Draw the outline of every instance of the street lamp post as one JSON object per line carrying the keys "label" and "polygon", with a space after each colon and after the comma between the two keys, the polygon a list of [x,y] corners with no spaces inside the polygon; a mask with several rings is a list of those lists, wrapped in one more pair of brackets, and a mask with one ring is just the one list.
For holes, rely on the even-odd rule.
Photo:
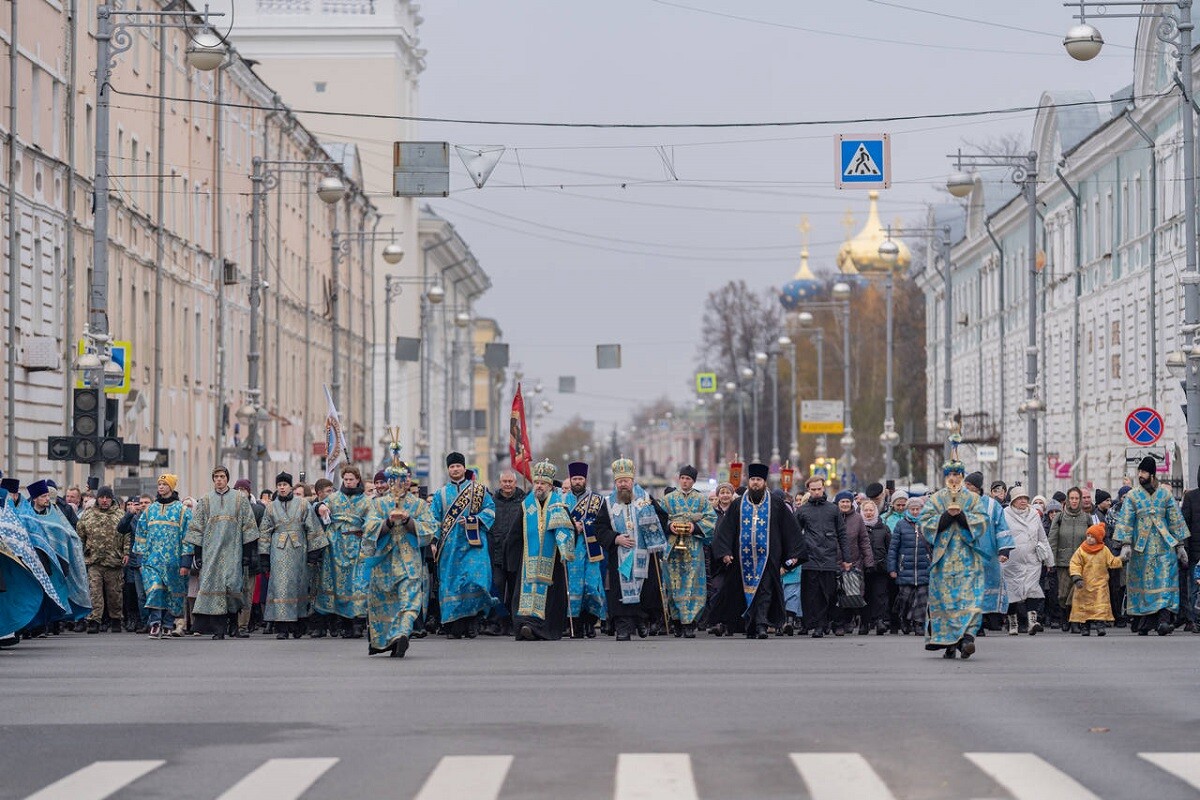
{"label": "street lamp post", "polygon": [[755,352],[754,357],[754,367],[746,369],[750,372],[747,376],[750,386],[752,405],[752,440],[753,461],[760,462],[759,415],[760,417],[758,379],[760,367],[766,363],[768,357],[764,352]]}
{"label": "street lamp post", "polygon": [[[1079,11],[1074,16],[1080,23],[1068,31],[1063,43],[1070,56],[1078,61],[1087,61],[1099,55],[1104,43],[1099,31],[1087,22],[1087,11],[1092,8],[1094,16],[1110,18],[1158,19],[1157,36],[1159,40],[1174,47],[1178,70],[1175,81],[1180,90],[1180,114],[1182,127],[1185,261],[1180,281],[1183,285],[1185,302],[1181,349],[1169,355],[1167,365],[1173,374],[1183,374],[1185,383],[1188,460],[1188,468],[1183,471],[1186,483],[1195,477],[1200,460],[1200,324],[1200,269],[1197,252],[1197,218],[1195,124],[1192,111],[1195,104],[1193,85],[1193,22],[1191,14],[1192,0],[1176,0],[1170,3],[1133,0],[1104,3],[1093,0],[1063,2],[1066,7],[1078,6]],[[1108,13],[1112,7],[1132,7],[1138,10],[1128,13]],[[1191,368],[1187,369],[1173,363],[1181,355]],[[1175,11],[1159,10],[1160,6],[1174,6]],[[1150,304],[1158,302],[1152,296]]]}
{"label": "street lamp post", "polygon": [[770,461],[772,468],[776,469],[782,464],[779,445],[779,387],[778,364],[781,348],[778,342],[774,342],[768,349],[767,354],[770,360],[770,374],[772,382],[772,447]]}
{"label": "street lamp post", "polygon": [[718,462],[723,458],[722,452],[725,444],[724,395],[722,392],[718,391],[713,394],[713,400],[719,404],[717,409],[718,427],[718,437],[716,445],[714,449]]}
{"label": "street lamp post", "polygon": [[900,255],[899,245],[891,239],[891,231],[889,226],[886,239],[879,247],[880,257],[888,267],[885,287],[886,299],[886,346],[885,391],[885,416],[880,441],[885,450],[884,478],[893,480],[897,477],[898,469],[894,456],[894,451],[899,438],[895,430],[893,368],[894,334],[894,275],[895,267]]}
{"label": "street lamp post", "polygon": [[[745,446],[744,392],[742,387],[738,382],[731,381],[726,384],[727,391],[736,393],[738,405],[738,449],[736,454],[740,459],[746,451]],[[739,374],[744,381],[745,375],[745,371],[749,368],[742,368]]]}
{"label": "street lamp post", "polygon": [[798,411],[797,345],[788,335],[781,335],[778,340],[778,344],[782,347],[787,347],[789,351],[791,380],[791,393],[790,444],[788,457],[790,464],[795,465],[799,463],[798,437],[798,429],[797,425]]}
{"label": "street lamp post", "polygon": [[[96,105],[93,196],[93,258],[88,310],[87,337],[99,356],[89,379],[104,397],[105,367],[111,359],[111,338],[108,324],[109,244],[109,149],[111,123],[110,84],[117,57],[132,47],[135,38],[126,29],[177,26],[188,30],[189,21],[199,17],[204,30],[193,35],[187,49],[186,60],[195,70],[210,71],[220,66],[226,55],[223,42],[210,31],[212,18],[225,15],[216,12],[127,10],[101,4],[96,9]],[[9,358],[8,458],[11,469],[16,469],[17,462],[15,419],[13,399],[15,391],[15,359]],[[90,466],[90,476],[102,481],[105,465],[104,460],[96,460]],[[105,428],[105,402],[99,402],[97,411],[98,429],[102,434]]]}
{"label": "street lamp post", "polygon": [[840,442],[842,449],[842,472],[841,489],[849,488],[849,481],[853,465],[853,450],[856,444],[853,434],[851,402],[850,326],[850,306],[851,286],[846,282],[837,282],[832,289],[833,297],[839,302],[841,313],[843,344],[843,385],[844,407],[844,432]]}
{"label": "street lamp post", "polygon": [[[1039,481],[1038,418],[1045,405],[1037,396],[1038,358],[1036,294],[1037,290],[1037,153],[1032,151],[1025,155],[993,154],[963,154],[961,151],[948,157],[956,159],[956,171],[947,179],[947,188],[953,196],[962,198],[970,194],[975,182],[974,177],[962,170],[986,166],[1000,166],[1009,168],[1012,181],[1022,187],[1028,210],[1027,230],[1028,238],[1028,322],[1026,356],[1026,399],[1017,410],[1026,416],[1027,430],[1026,475],[1028,489],[1031,495],[1037,495]],[[950,336],[949,306],[950,294],[948,290],[946,299],[947,321],[947,342]],[[947,262],[947,282],[950,268]]]}

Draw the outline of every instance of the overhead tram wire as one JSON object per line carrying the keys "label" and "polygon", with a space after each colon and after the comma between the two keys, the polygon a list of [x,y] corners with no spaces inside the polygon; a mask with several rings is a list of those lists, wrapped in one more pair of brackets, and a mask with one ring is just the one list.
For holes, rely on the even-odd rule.
{"label": "overhead tram wire", "polygon": [[[995,109],[835,119],[719,122],[648,123],[557,122],[534,120],[493,120],[288,108],[292,114],[301,115],[446,124],[510,127],[577,129],[646,130],[659,129],[739,129],[841,126],[861,124],[943,119],[964,119],[1031,112],[1047,109],[1111,106],[1111,99],[1005,107]],[[183,103],[251,110],[261,109],[259,105],[203,98],[179,97],[146,92],[134,92],[109,86],[110,92],[121,96],[160,99]],[[1128,99],[1137,101],[1169,96],[1173,89],[1160,94],[1138,95]]]}
{"label": "overhead tram wire", "polygon": [[[866,2],[885,7],[957,21],[1018,32],[1028,33],[1051,38],[1061,41],[1063,34],[1053,32],[1015,26],[997,22],[975,18],[956,15],[934,10],[905,5],[887,0],[866,0]],[[1112,44],[1106,42],[1106,47],[1135,50],[1135,46]]]}

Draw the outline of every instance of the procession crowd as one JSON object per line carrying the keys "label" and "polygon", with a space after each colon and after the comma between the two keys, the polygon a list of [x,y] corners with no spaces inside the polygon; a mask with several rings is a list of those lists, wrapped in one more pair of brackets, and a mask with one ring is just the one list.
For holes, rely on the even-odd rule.
{"label": "procession crowd", "polygon": [[244,638],[259,630],[278,638],[368,638],[368,653],[402,657],[412,639],[441,634],[455,640],[485,635],[547,640],[570,638],[721,635],[768,636],[923,635],[926,648],[969,659],[987,632],[1034,635],[1052,627],[1089,637],[1127,626],[1140,635],[1200,632],[1200,492],[1189,490],[1180,505],[1156,480],[1155,465],[1144,463],[1118,492],[1071,490],[1046,498],[968,473],[954,455],[944,466],[945,487],[923,496],[879,483],[829,496],[820,476],[793,487],[789,470],[773,490],[766,464],[732,465],[730,481],[702,493],[694,466],[681,466],[675,486],[654,498],[637,482],[635,464],[625,457],[613,462],[614,488],[603,495],[590,488],[588,464],[571,463],[563,480],[548,460],[531,465],[532,490],[519,489],[515,472],[503,472],[494,490],[477,481],[458,452],[447,455],[448,484],[431,492],[415,486],[394,445],[392,461],[368,483],[352,465],[310,486],[285,472],[256,498],[246,479],[232,484],[224,466],[213,469],[211,492],[180,498],[178,476],[162,474],[155,495],[117,500],[109,487],[59,492],[53,481],[0,480],[0,647],[64,633],[134,632],[160,641],[187,636]]}

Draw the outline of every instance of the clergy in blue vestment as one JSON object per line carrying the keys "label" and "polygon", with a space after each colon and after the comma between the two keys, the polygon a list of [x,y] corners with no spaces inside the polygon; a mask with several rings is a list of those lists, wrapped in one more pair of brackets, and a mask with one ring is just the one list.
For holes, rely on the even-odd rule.
{"label": "clergy in blue vestment", "polygon": [[427,502],[411,491],[409,470],[399,459],[399,446],[393,443],[394,461],[383,471],[389,487],[387,493],[375,498],[367,520],[362,545],[362,554],[369,570],[368,611],[369,655],[389,652],[391,657],[403,657],[423,607],[427,581],[422,548],[429,546],[435,539],[436,525]]}
{"label": "clergy in blue vestment", "polygon": [[318,562],[329,543],[323,526],[307,501],[294,495],[292,474],[281,472],[276,476],[276,495],[266,507],[259,525],[258,553],[264,569],[269,574],[263,620],[274,623],[277,639],[299,638],[302,633],[301,621],[309,615],[309,564]]}
{"label": "clergy in blue vestment", "polygon": [[611,526],[605,531],[598,531],[600,543],[606,550],[608,613],[613,622],[617,641],[629,641],[635,629],[641,638],[647,635],[649,623],[664,620],[665,598],[663,594],[660,557],[669,546],[664,532],[668,522],[666,513],[635,480],[635,467],[632,459],[620,458],[611,464],[615,488],[607,499]]}
{"label": "clergy in blue vestment", "polygon": [[476,638],[480,619],[490,611],[495,601],[491,593],[492,571],[487,534],[495,520],[495,504],[491,495],[482,484],[476,482],[468,475],[463,454],[454,451],[446,457],[447,473],[450,481],[431,497],[431,509],[438,526],[437,563],[437,588],[441,622],[451,639]]}
{"label": "clergy in blue vestment", "polygon": [[217,465],[212,473],[213,490],[198,501],[192,518],[186,529],[184,544],[193,546],[195,560],[199,565],[199,587],[193,611],[193,630],[202,633],[211,633],[216,640],[239,635],[237,615],[245,605],[244,574],[256,556],[259,532],[250,499],[245,493],[230,488],[228,469]]}
{"label": "clergy in blue vestment", "polygon": [[91,601],[86,571],[82,542],[66,518],[53,502],[47,481],[41,480],[27,485],[28,501],[18,504],[15,511],[29,533],[35,546],[56,558],[64,573],[70,610],[67,619],[77,621],[85,619],[91,611]]}
{"label": "clergy in blue vestment", "polygon": [[50,620],[63,617],[70,609],[65,594],[65,579],[57,587],[33,547],[28,534],[12,507],[7,490],[0,488],[0,586],[4,587],[0,595],[0,647],[8,640],[16,641],[12,634],[32,625],[44,624]]}
{"label": "clergy in blue vestment", "polygon": [[596,621],[607,619],[607,599],[605,594],[603,569],[604,553],[598,532],[612,528],[605,498],[588,488],[588,464],[581,462],[572,462],[568,467],[568,491],[562,492],[564,501],[571,514],[574,527],[574,548],[575,558],[566,565],[568,577],[568,612],[571,619],[571,633],[573,637],[595,638]]}
{"label": "clergy in blue vestment", "polygon": [[1121,558],[1128,564],[1126,575],[1127,585],[1125,614],[1141,618],[1136,625],[1139,635],[1148,635],[1150,628],[1155,625],[1159,635],[1169,635],[1174,629],[1174,614],[1179,611],[1179,568],[1181,563],[1186,567],[1189,559],[1184,544],[1190,533],[1171,492],[1157,482],[1157,462],[1147,455],[1139,464],[1137,473],[1138,485],[1125,494],[1113,530],[1113,540]]}
{"label": "clergy in blue vestment", "polygon": [[[945,650],[944,658],[953,658],[960,654],[965,660],[975,653],[975,634],[981,625],[986,589],[986,563],[993,553],[986,541],[988,524],[981,500],[964,487],[965,468],[957,458],[957,442],[953,442],[951,458],[943,466],[945,486],[928,499],[922,510],[919,520],[921,531],[932,550],[929,580],[925,646],[927,650]],[[1001,563],[1007,560],[1007,552],[998,556]]]}
{"label": "clergy in blue vestment", "polygon": [[518,640],[560,640],[568,619],[568,580],[566,564],[576,559],[575,540],[575,526],[561,492],[554,487],[555,465],[544,460],[532,466],[533,492],[525,497],[522,503],[522,554],[513,627]]}
{"label": "clergy in blue vestment", "polygon": [[716,514],[706,495],[693,488],[698,472],[694,466],[686,465],[679,470],[679,488],[664,497],[662,503],[668,516],[669,538],[671,545],[664,558],[663,567],[668,608],[676,636],[695,638],[696,619],[703,609],[707,599],[705,546],[712,540],[716,521]]}
{"label": "clergy in blue vestment", "polygon": [[769,626],[783,627],[786,615],[781,570],[794,570],[807,559],[806,541],[793,514],[781,498],[767,491],[768,465],[760,463],[749,464],[747,490],[740,498],[736,498],[721,520],[712,547],[712,558],[725,567],[726,578],[711,604],[711,622],[721,624],[730,632],[743,631],[747,639],[767,639]]}
{"label": "clergy in blue vestment", "polygon": [[979,498],[987,523],[985,534],[980,541],[980,547],[988,555],[985,559],[985,589],[982,609],[984,614],[1000,614],[1007,615],[1009,602],[1003,579],[1003,569],[999,558],[1000,552],[1014,549],[1013,539],[1009,531],[1004,507],[994,498],[983,493],[983,474],[977,471],[965,476],[965,487]]}
{"label": "clergy in blue vestment", "polygon": [[177,493],[178,476],[164,472],[156,483],[156,501],[150,504],[136,519],[132,552],[138,558],[145,594],[151,638],[162,639],[176,634],[177,621],[183,617],[187,592],[188,572],[193,563],[193,546],[183,543],[192,517],[192,511],[183,504]]}
{"label": "clergy in blue vestment", "polygon": [[349,638],[362,638],[366,626],[368,573],[360,553],[366,518],[371,508],[370,498],[365,496],[361,473],[354,466],[344,466],[341,473],[342,485],[340,490],[329,495],[323,504],[327,512],[326,534],[329,540],[329,548],[322,559],[320,587],[315,600],[315,612],[323,616],[323,621],[329,624],[331,635]]}

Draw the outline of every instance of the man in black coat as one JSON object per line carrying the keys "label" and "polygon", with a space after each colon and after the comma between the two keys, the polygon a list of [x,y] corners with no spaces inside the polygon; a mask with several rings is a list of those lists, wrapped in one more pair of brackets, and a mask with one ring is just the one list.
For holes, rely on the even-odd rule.
{"label": "man in black coat", "polygon": [[806,483],[808,501],[796,510],[795,519],[803,535],[808,557],[801,578],[801,593],[804,624],[813,638],[822,638],[836,607],[837,579],[840,572],[851,568],[849,547],[844,518],[837,505],[830,502],[825,495],[825,481],[819,477],[810,477]]}
{"label": "man in black coat", "polygon": [[718,525],[712,547],[713,558],[726,566],[726,578],[712,605],[712,621],[724,624],[729,631],[744,629],[747,638],[767,639],[769,626],[781,627],[784,623],[785,611],[780,568],[792,570],[807,559],[805,545],[795,519],[784,502],[767,491],[766,482],[769,471],[766,464],[755,463],[748,466],[748,485],[746,493],[735,501]]}
{"label": "man in black coat", "polygon": [[522,504],[527,492],[518,488],[516,472],[504,471],[499,476],[499,487],[493,496],[495,507],[495,520],[488,533],[493,582],[492,595],[503,602],[503,607],[497,607],[484,631],[485,635],[512,635],[511,621],[518,584],[518,576],[522,555],[523,515]]}
{"label": "man in black coat", "polygon": [[[1189,537],[1184,543],[1188,557],[1188,563],[1194,565],[1200,562],[1200,489],[1191,489],[1184,492],[1182,500],[1182,514],[1189,531]],[[1200,633],[1200,620],[1195,619],[1194,600],[1197,588],[1191,579],[1192,570],[1185,568],[1180,569],[1180,618],[1186,620],[1185,628],[1192,632]]]}

